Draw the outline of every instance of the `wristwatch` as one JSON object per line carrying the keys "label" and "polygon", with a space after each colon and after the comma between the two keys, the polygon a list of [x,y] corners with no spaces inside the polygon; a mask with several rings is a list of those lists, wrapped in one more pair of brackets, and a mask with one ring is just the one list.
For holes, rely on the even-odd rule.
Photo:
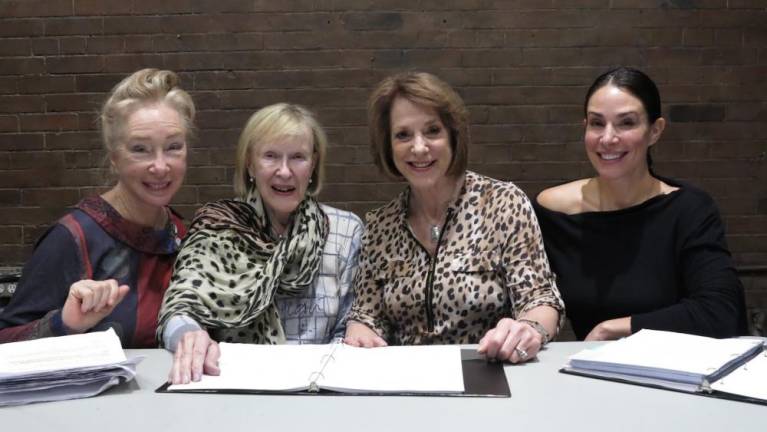
{"label": "wristwatch", "polygon": [[542,341],[541,346],[546,345],[550,340],[550,336],[548,332],[545,328],[540,322],[534,320],[522,318],[517,320],[519,322],[525,323],[529,325],[541,335]]}

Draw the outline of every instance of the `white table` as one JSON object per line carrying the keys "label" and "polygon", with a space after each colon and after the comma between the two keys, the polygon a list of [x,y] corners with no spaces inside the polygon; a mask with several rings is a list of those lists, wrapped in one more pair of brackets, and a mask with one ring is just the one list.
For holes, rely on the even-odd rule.
{"label": "white table", "polygon": [[128,354],[148,356],[139,366],[137,380],[93,398],[6,408],[0,408],[0,429],[4,432],[71,431],[138,432],[161,431],[273,431],[282,430],[315,431],[463,431],[585,431],[606,430],[629,431],[709,431],[726,432],[763,430],[767,423],[767,406],[730,401],[561,374],[558,370],[568,356],[589,345],[581,342],[551,343],[535,362],[505,368],[512,394],[509,399],[447,397],[303,396],[176,394],[158,394],[153,391],[164,382],[171,363],[171,355],[163,350],[128,350]]}

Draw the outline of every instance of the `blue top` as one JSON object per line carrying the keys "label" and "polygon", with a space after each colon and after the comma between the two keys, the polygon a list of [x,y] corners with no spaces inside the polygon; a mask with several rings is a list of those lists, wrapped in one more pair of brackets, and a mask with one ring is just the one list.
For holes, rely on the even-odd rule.
{"label": "blue top", "polygon": [[163,295],[168,286],[173,263],[181,239],[186,231],[180,218],[171,212],[169,227],[160,231],[144,227],[122,218],[118,212],[98,195],[85,199],[47,231],[38,242],[32,256],[26,264],[16,290],[9,304],[0,314],[0,343],[62,335],[66,334],[60,311],[65,302],[72,284],[83,279],[104,280],[113,278],[130,287],[130,291],[108,316],[90,331],[114,328],[125,348],[157,347],[155,334],[159,309]]}

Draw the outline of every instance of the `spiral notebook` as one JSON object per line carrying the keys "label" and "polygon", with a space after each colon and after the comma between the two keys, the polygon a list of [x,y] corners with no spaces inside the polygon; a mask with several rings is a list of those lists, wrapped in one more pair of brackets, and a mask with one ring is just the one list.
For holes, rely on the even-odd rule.
{"label": "spiral notebook", "polygon": [[432,346],[393,346],[377,348],[357,348],[339,342],[326,345],[261,345],[221,343],[220,376],[204,376],[200,381],[182,385],[164,385],[156,391],[171,393],[259,393],[292,394],[380,395],[424,395],[509,397],[510,393],[502,364],[487,362],[469,350],[462,353],[459,346],[436,345]]}
{"label": "spiral notebook", "polygon": [[764,350],[764,341],[760,339],[742,338],[720,339],[670,332],[643,329],[632,336],[579,352],[569,358],[567,364],[559,371],[566,373],[699,394],[758,403],[767,404],[767,358],[767,354]]}

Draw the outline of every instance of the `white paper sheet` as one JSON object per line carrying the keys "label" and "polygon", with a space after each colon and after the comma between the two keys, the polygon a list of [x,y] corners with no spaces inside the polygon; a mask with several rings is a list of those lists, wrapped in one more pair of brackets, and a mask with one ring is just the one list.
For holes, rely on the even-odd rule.
{"label": "white paper sheet", "polygon": [[758,355],[745,364],[723,378],[711,385],[712,390],[759,399],[767,401],[767,352],[763,352]]}
{"label": "white paper sheet", "polygon": [[126,360],[119,339],[113,329],[107,331],[39,339],[28,341],[0,344],[0,378],[33,373],[97,366],[120,363]]}
{"label": "white paper sheet", "polygon": [[347,345],[343,345],[334,356],[334,360],[328,366],[328,373],[318,381],[321,388],[334,389],[341,391],[366,391],[416,393],[459,393],[464,391],[464,387],[460,348],[456,346],[441,345],[427,346],[392,346],[380,348],[358,348]]}
{"label": "white paper sheet", "polygon": [[267,391],[297,391],[308,388],[310,373],[320,369],[323,355],[328,352],[328,345],[267,345],[219,343],[221,353],[219,363],[221,374],[217,376],[204,375],[201,381],[169,386],[168,390],[200,390],[217,389],[240,390],[256,389]]}
{"label": "white paper sheet", "polygon": [[407,346],[366,349],[356,348],[338,343],[326,345],[258,345],[221,343],[220,376],[204,376],[199,382],[169,386],[168,391],[189,390],[221,390],[292,391],[309,390],[314,382],[322,389],[351,392],[434,393],[463,392],[464,388],[460,350],[459,346]]}

